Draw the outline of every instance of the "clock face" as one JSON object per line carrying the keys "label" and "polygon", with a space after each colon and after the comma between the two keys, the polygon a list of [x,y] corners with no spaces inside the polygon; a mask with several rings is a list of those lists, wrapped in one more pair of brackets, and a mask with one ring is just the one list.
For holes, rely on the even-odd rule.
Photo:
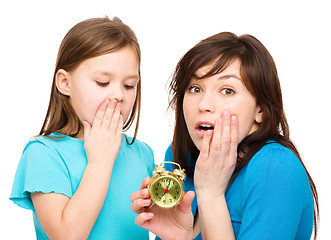
{"label": "clock face", "polygon": [[150,189],[150,191],[151,197],[154,203],[161,207],[165,208],[169,208],[173,207],[179,203],[183,195],[182,186],[180,182],[175,178],[171,176],[162,176],[158,178],[151,184]]}

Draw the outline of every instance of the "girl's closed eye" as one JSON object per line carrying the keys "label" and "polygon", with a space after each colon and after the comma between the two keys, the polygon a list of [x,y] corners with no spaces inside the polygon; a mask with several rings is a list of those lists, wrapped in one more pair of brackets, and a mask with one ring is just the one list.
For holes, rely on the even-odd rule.
{"label": "girl's closed eye", "polygon": [[109,85],[109,82],[105,82],[95,81],[97,85],[101,87],[105,87]]}
{"label": "girl's closed eye", "polygon": [[129,84],[124,84],[123,86],[128,90],[136,89],[137,84],[131,84],[133,85]]}
{"label": "girl's closed eye", "polygon": [[202,91],[200,87],[196,86],[190,86],[188,89],[189,92],[192,93],[200,93]]}

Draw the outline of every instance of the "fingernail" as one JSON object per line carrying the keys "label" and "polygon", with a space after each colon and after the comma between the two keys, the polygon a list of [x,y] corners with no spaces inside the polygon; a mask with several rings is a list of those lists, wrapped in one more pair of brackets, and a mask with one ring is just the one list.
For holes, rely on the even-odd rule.
{"label": "fingernail", "polygon": [[148,213],[147,214],[148,217],[153,217],[153,213],[150,212]]}
{"label": "fingernail", "polygon": [[228,111],[224,111],[224,115],[223,113],[224,119],[229,119],[230,117],[229,112]]}
{"label": "fingernail", "polygon": [[143,200],[143,204],[145,205],[149,205],[151,202],[151,200],[149,199],[145,199],[147,200]]}
{"label": "fingernail", "polygon": [[233,115],[231,118],[232,124],[236,124],[237,122],[237,117]]}
{"label": "fingernail", "polygon": [[146,189],[144,189],[143,194],[144,197],[147,197],[149,194],[148,190]]}

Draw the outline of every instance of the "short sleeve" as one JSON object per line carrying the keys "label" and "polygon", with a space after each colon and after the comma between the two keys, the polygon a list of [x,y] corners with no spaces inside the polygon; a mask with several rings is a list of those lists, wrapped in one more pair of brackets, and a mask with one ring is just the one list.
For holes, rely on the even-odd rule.
{"label": "short sleeve", "polygon": [[[312,199],[309,183],[306,173],[301,163],[292,151],[284,147],[263,147],[251,160],[247,168],[242,191],[242,221],[239,234],[237,239],[243,240],[244,239],[280,239],[284,240],[291,239],[295,239],[297,232],[298,226],[301,220],[302,214],[305,209],[312,210],[309,203]],[[311,234],[312,226],[312,218],[311,223],[306,230],[309,236]]]}
{"label": "short sleeve", "polygon": [[52,192],[65,195],[71,198],[73,194],[69,173],[65,163],[55,149],[42,142],[37,140],[33,140],[27,144],[24,150],[17,169],[10,198],[13,202],[21,207],[35,211],[31,200],[30,193],[37,192],[50,193]]}

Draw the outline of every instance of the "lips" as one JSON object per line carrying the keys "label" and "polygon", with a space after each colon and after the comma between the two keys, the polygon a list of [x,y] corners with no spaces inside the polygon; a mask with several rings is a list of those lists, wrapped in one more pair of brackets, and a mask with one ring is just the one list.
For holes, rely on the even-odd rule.
{"label": "lips", "polygon": [[195,127],[195,131],[196,133],[199,137],[203,137],[207,130],[208,131],[213,131],[214,129],[214,123],[212,123],[208,121],[198,121],[200,122],[196,123]]}

